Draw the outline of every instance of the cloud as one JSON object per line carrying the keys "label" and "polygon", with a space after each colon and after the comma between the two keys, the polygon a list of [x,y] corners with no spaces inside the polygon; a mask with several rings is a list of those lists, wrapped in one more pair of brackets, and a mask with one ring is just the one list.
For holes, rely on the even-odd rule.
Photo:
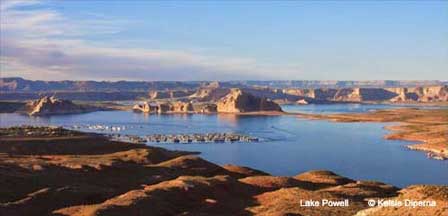
{"label": "cloud", "polygon": [[[122,28],[116,25],[116,21],[103,16],[95,16],[95,20],[70,20],[57,11],[46,9],[42,3],[37,1],[14,1],[2,3],[1,9],[1,30],[2,36],[0,40],[1,58],[1,76],[21,76],[32,79],[54,80],[69,79],[84,80],[88,79],[103,80],[117,80],[121,79],[138,80],[221,80],[244,79],[263,79],[276,78],[266,74],[281,70],[286,73],[296,71],[297,67],[288,67],[280,68],[273,66],[259,64],[255,59],[217,56],[213,56],[177,50],[144,49],[140,48],[126,48],[109,45],[110,46],[96,44],[84,38],[92,34],[109,34],[119,32]],[[31,5],[42,6],[32,9],[26,9],[22,7]]]}
{"label": "cloud", "polygon": [[0,1],[0,10],[5,11],[9,9],[21,6],[26,6],[39,4],[40,2],[36,0],[11,0],[9,1],[4,0]]}

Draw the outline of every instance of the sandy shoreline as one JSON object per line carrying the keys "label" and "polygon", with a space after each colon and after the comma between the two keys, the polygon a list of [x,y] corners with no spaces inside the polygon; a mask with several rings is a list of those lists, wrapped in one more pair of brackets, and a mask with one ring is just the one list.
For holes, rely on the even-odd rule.
{"label": "sandy shoreline", "polygon": [[405,146],[409,149],[427,152],[428,157],[439,160],[444,160],[448,159],[448,109],[433,110],[423,109],[403,108],[401,109],[395,109],[379,110],[374,112],[343,114],[297,114],[298,117],[317,120],[318,119],[340,122],[390,122],[399,123],[396,125],[388,126],[384,127],[388,130],[392,131],[392,133],[385,136],[384,139],[413,141],[420,143],[407,145]]}

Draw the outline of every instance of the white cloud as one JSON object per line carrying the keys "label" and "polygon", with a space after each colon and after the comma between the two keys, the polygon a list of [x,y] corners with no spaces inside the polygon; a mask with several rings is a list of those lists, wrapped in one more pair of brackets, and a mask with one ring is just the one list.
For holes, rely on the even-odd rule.
{"label": "white cloud", "polygon": [[21,76],[32,79],[54,80],[67,79],[74,79],[83,80],[87,79],[108,80],[125,79],[140,80],[214,80],[247,79],[280,78],[266,75],[280,70],[285,74],[296,72],[297,67],[287,67],[279,68],[272,66],[260,64],[254,59],[212,56],[182,51],[162,50],[135,48],[124,48],[94,44],[90,41],[83,39],[85,35],[115,33],[121,30],[119,26],[114,25],[115,21],[103,16],[97,16],[95,21],[89,20],[69,20],[57,11],[42,8],[36,9],[20,9],[21,6],[41,3],[36,1],[9,1],[1,5],[1,63],[1,76]]}
{"label": "white cloud", "polygon": [[4,0],[0,1],[0,10],[5,11],[9,9],[21,6],[26,6],[39,4],[40,2],[36,0]]}

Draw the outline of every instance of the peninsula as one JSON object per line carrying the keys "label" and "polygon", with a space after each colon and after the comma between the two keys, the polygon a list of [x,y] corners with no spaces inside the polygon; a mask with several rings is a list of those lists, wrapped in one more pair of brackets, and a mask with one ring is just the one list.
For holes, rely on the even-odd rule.
{"label": "peninsula", "polygon": [[386,139],[396,139],[419,142],[416,144],[407,145],[407,148],[414,150],[425,151],[429,157],[440,160],[448,159],[448,109],[415,109],[409,108],[407,109],[392,109],[373,111],[375,112],[348,114],[331,114],[327,115],[315,114],[298,114],[299,117],[314,119],[326,119],[339,122],[393,122],[399,124],[386,127],[388,129],[394,132],[385,136]]}

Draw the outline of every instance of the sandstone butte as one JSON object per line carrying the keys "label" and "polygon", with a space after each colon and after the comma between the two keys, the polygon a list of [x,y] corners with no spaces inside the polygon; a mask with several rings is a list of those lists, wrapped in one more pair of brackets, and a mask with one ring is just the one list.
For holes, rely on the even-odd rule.
{"label": "sandstone butte", "polygon": [[[263,97],[257,97],[240,89],[226,89],[227,94],[223,95],[221,94],[225,91],[219,91],[220,98],[215,98],[216,95],[200,96],[206,98],[209,96],[214,98],[214,100],[206,102],[178,101],[168,101],[151,103],[145,102],[141,104],[137,104],[132,107],[133,110],[148,113],[214,113],[218,112],[225,113],[236,113],[259,112],[264,112],[268,111],[281,112],[281,109],[279,105],[272,101]],[[54,97],[45,96],[37,100],[26,103],[22,111],[34,116],[80,113],[108,109],[103,107],[97,107],[86,105],[76,104],[69,100],[58,99]],[[216,93],[212,91],[208,93]]]}
{"label": "sandstone butte", "polygon": [[[270,107],[270,102],[286,104],[347,103],[347,102],[362,103],[435,103],[442,104],[448,102],[448,86],[432,86],[414,87],[410,88],[406,87],[388,88],[357,88],[359,87],[330,89],[324,88],[311,88],[303,89],[291,88],[279,89],[264,87],[256,87],[228,88],[220,86],[218,82],[199,87],[195,91],[179,90],[173,90],[151,91],[149,101],[160,103],[170,103],[178,101],[191,102],[194,107],[193,112],[198,112],[199,108],[194,108],[200,105],[209,104],[220,105],[220,109],[216,112],[222,112],[243,113],[248,111],[241,111],[251,109],[261,112],[260,101],[254,101],[249,104],[244,104],[245,101],[250,101],[249,95],[259,99]],[[240,97],[241,104],[235,103],[226,99]],[[279,108],[271,107],[270,112]]]}
{"label": "sandstone butte", "polygon": [[[0,215],[24,215],[28,216],[41,215],[104,216],[183,215],[318,215],[399,216],[405,215],[426,216],[447,216],[448,200],[448,186],[422,185],[413,185],[402,189],[380,182],[361,180],[355,180],[338,175],[330,171],[310,171],[290,177],[274,176],[251,168],[232,165],[219,166],[202,159],[189,152],[172,151],[143,145],[111,141],[102,136],[55,128],[15,127],[17,128],[0,128]],[[436,207],[391,207],[385,208],[369,207],[365,199],[381,199],[400,200],[411,199],[437,202]],[[325,199],[336,201],[348,199],[349,207],[306,207],[298,205],[301,200],[320,200]]]}
{"label": "sandstone butte", "polygon": [[229,94],[220,99],[217,103],[217,111],[223,113],[239,113],[250,112],[271,111],[282,111],[280,106],[274,102],[268,99],[254,96],[239,89],[234,88],[230,90]]}
{"label": "sandstone butte", "polygon": [[314,99],[330,102],[394,102],[448,102],[448,86],[444,85],[441,86],[429,86],[406,88],[408,87],[384,88],[337,88],[333,89],[331,88],[301,89],[293,88],[283,89],[282,92],[286,94],[306,97],[305,100]]}
{"label": "sandstone butte", "polygon": [[30,115],[34,116],[49,115],[66,114],[79,113],[95,111],[101,108],[91,106],[83,105],[78,105],[68,100],[64,100],[58,99],[54,97],[45,96],[37,100],[29,102],[25,106],[25,111]]}
{"label": "sandstone butte", "polygon": [[[240,89],[235,88],[226,90],[227,94],[223,94],[224,90],[217,92],[215,88],[211,88],[198,90],[197,95],[190,97],[203,101],[204,99],[211,100],[206,102],[191,102],[173,101],[155,102],[151,104],[147,102],[143,102],[143,104],[138,104],[134,105],[133,110],[148,113],[212,113],[216,112],[221,113],[237,113],[260,112],[282,112],[281,107],[277,104],[266,98],[262,97],[257,97]],[[218,99],[217,95],[221,95]]]}
{"label": "sandstone butte", "polygon": [[209,110],[205,108],[210,107],[211,106],[205,106],[205,104],[201,106],[193,105],[192,103],[188,102],[175,101],[173,102],[157,102],[152,104],[145,101],[141,104],[137,104],[132,107],[133,111],[148,113],[190,113],[197,112],[195,113],[208,112],[214,112],[215,110],[211,109]]}

